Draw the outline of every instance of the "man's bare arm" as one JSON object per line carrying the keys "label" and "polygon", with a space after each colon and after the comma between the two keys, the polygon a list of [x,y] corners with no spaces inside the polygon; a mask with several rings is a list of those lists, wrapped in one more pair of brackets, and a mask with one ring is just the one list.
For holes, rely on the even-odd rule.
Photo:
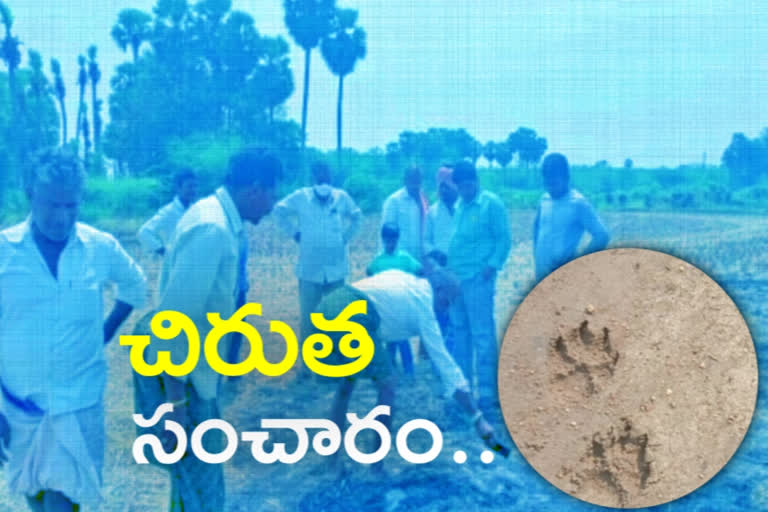
{"label": "man's bare arm", "polygon": [[112,310],[104,323],[103,329],[104,331],[104,343],[107,344],[113,337],[120,326],[133,310],[133,306],[127,303],[117,300]]}

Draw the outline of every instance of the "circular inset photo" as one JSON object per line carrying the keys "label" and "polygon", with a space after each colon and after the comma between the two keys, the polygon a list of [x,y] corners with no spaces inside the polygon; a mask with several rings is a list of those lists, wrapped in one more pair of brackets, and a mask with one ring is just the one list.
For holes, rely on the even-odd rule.
{"label": "circular inset photo", "polygon": [[498,380],[500,401],[506,425],[524,458],[550,483],[574,497],[598,505],[623,508],[647,507],[665,503],[690,493],[712,478],[732,457],[748,429],[756,403],[758,376],[755,348],[746,323],[732,300],[711,278],[687,262],[659,252],[639,249],[614,249],[591,254],[568,263],[541,281],[519,306],[505,334],[500,354]]}

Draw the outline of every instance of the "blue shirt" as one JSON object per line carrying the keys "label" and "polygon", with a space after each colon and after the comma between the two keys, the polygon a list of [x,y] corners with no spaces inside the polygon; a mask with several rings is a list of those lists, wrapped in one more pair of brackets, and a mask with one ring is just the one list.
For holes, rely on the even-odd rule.
{"label": "blue shirt", "polygon": [[559,267],[576,257],[579,244],[585,231],[590,233],[592,240],[585,252],[591,252],[603,249],[609,241],[609,233],[586,198],[575,189],[572,189],[559,199],[552,199],[549,193],[545,193],[540,201],[534,226],[533,241],[536,278],[541,279]]}
{"label": "blue shirt", "polygon": [[483,190],[469,203],[459,200],[455,216],[455,230],[449,247],[448,266],[461,280],[469,279],[481,272],[487,266],[500,270],[508,256],[511,246],[511,235],[507,212],[501,200],[493,193]]}
{"label": "blue shirt", "polygon": [[371,263],[366,270],[369,275],[374,275],[387,270],[400,270],[412,274],[416,274],[422,270],[422,265],[412,256],[407,251],[396,249],[393,253],[381,252]]}

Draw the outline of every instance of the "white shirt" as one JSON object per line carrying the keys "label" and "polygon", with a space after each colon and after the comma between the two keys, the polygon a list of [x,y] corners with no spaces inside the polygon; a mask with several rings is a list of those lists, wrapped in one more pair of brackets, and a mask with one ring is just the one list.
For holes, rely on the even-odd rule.
{"label": "white shirt", "polygon": [[343,280],[348,272],[348,260],[346,244],[359,228],[362,215],[360,210],[353,200],[344,190],[333,188],[326,203],[318,200],[312,187],[305,187],[291,193],[276,204],[273,213],[280,228],[293,238],[295,232],[300,232],[299,253],[296,274],[299,279],[316,283],[325,283]]}
{"label": "white shirt", "polygon": [[365,293],[372,301],[380,317],[379,334],[384,342],[395,341],[419,336],[431,360],[437,369],[445,388],[447,396],[452,396],[457,389],[468,390],[468,384],[459,367],[446,349],[433,308],[433,295],[431,287],[427,280],[399,270],[388,270],[354,283],[351,286]]}
{"label": "white shirt", "polygon": [[437,250],[447,255],[450,245],[451,238],[455,230],[455,209],[452,213],[441,199],[431,206],[427,213],[424,246],[425,254]]}
{"label": "white shirt", "polygon": [[[158,310],[171,310],[183,313],[191,319],[197,327],[202,345],[211,327],[206,313],[220,313],[223,320],[234,314],[238,272],[239,238],[243,225],[239,212],[226,189],[222,186],[212,195],[200,200],[189,208],[179,222],[163,263],[159,288]],[[201,346],[201,356],[195,368],[188,376],[201,400],[215,399],[219,375],[207,364]],[[152,339],[146,360],[151,362],[156,361],[156,350],[171,350],[174,363],[183,361],[188,353],[186,339],[182,335],[173,340]],[[219,344],[219,352],[223,359],[228,349],[227,338]]]}
{"label": "white shirt", "polygon": [[144,223],[139,230],[137,235],[143,249],[148,252],[154,252],[166,247],[172,238],[176,226],[186,210],[177,195],[173,201],[164,206],[151,218]]}
{"label": "white shirt", "polygon": [[575,189],[571,189],[560,199],[552,199],[548,192],[542,195],[534,224],[533,244],[536,278],[540,280],[560,266],[575,258],[581,239],[586,231],[601,245],[588,248],[588,252],[602,248],[609,238],[608,231],[587,199]]}
{"label": "white shirt", "polygon": [[408,252],[416,259],[421,261],[422,257],[423,228],[422,207],[420,201],[414,200],[408,193],[405,186],[388,197],[385,201],[382,208],[382,226],[386,223],[392,223],[398,226],[400,233],[397,247]]}
{"label": "white shirt", "polygon": [[110,281],[118,286],[116,298],[137,308],[144,304],[146,292],[145,278],[141,270],[113,236],[84,224],[77,223],[58,259],[58,277],[54,278],[35,242],[28,220],[0,232],[0,378],[7,389],[17,398],[31,401],[41,409],[52,414],[71,412],[92,406],[100,402],[106,386],[107,367],[104,351],[104,323],[103,288]]}

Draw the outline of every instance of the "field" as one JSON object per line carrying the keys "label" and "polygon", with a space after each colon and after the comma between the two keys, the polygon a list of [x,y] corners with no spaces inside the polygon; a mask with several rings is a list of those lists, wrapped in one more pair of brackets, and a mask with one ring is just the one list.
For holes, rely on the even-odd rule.
{"label": "field", "polygon": [[[395,428],[413,418],[424,418],[437,422],[444,434],[444,447],[438,459],[423,467],[403,462],[393,450],[385,461],[386,476],[374,476],[369,468],[346,461],[347,477],[338,481],[320,456],[310,454],[294,466],[258,465],[251,457],[245,444],[225,467],[229,511],[308,511],[483,510],[597,510],[562,493],[540,478],[515,451],[507,461],[499,458],[487,466],[479,460],[482,444],[439,394],[439,387],[427,360],[417,363],[416,377],[402,385],[396,401]],[[694,494],[665,506],[661,510],[699,511],[768,510],[768,411],[765,404],[768,333],[764,326],[768,316],[768,260],[768,219],[755,216],[623,212],[604,215],[613,236],[612,247],[640,247],[664,250],[699,266],[723,286],[741,308],[753,334],[762,368],[758,409],[747,437],[730,464]],[[131,371],[127,350],[115,341],[107,348],[111,371],[107,393],[107,446],[103,511],[161,511],[167,508],[168,482],[163,470],[134,464],[130,451],[133,440]],[[239,430],[257,430],[261,418],[327,418],[334,386],[321,382],[299,387],[292,372],[283,378],[268,378],[254,374],[244,377],[231,404],[223,409],[222,416]],[[293,272],[295,249],[267,219],[261,226],[249,227],[252,249],[249,267],[252,286],[249,299],[264,304],[264,315],[256,325],[264,335],[267,320],[279,319],[298,327],[297,287]],[[511,211],[514,249],[497,283],[496,316],[500,337],[517,304],[532,287],[531,211]],[[369,216],[351,247],[351,282],[361,277],[376,248],[378,216]],[[375,390],[366,381],[356,388],[350,410],[364,416],[375,404]],[[142,262],[151,284],[157,281],[159,260],[140,255],[134,236],[124,232],[120,237],[126,247]],[[23,500],[8,496],[4,481],[0,486],[0,512],[23,510]],[[462,448],[470,457],[464,465],[453,463],[452,454]],[[279,357],[281,348],[276,342],[267,348],[270,357]],[[138,316],[134,314],[122,332],[129,330]],[[415,444],[424,443],[414,435]]]}

